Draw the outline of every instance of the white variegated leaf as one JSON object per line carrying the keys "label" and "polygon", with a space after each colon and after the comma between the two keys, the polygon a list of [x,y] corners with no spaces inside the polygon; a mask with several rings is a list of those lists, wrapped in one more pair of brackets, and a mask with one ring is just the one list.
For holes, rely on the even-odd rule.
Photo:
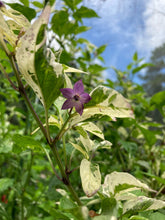
{"label": "white variegated leaf", "polygon": [[80,167],[80,173],[82,185],[83,189],[85,193],[88,197],[93,196],[99,189],[101,185],[101,176],[100,172],[99,167],[97,164],[93,164],[89,161],[85,159],[84,158],[81,162]]}

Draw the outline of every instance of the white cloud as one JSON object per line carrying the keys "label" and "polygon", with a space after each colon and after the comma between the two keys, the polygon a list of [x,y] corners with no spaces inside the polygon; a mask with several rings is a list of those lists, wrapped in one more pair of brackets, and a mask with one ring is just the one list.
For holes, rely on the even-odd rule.
{"label": "white cloud", "polygon": [[149,53],[157,47],[161,46],[164,42],[165,44],[165,1],[163,0],[148,0],[146,6],[146,8],[143,14],[144,24],[144,29],[139,31],[138,32],[136,37],[135,38],[137,45],[137,49],[141,51],[144,54],[149,55]]}

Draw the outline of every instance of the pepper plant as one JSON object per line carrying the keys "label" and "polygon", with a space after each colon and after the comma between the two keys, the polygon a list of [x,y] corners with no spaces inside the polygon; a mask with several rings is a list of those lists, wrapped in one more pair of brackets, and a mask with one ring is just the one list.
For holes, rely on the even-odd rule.
{"label": "pepper plant", "polygon": [[[2,194],[2,199],[1,212],[4,219],[92,219],[146,219],[148,218],[138,216],[138,212],[162,209],[165,205],[163,201],[147,197],[147,192],[156,193],[147,184],[143,183],[130,174],[116,171],[106,175],[102,185],[102,177],[99,164],[95,162],[95,156],[97,152],[107,150],[111,148],[112,143],[105,139],[103,131],[99,126],[103,121],[115,123],[118,118],[127,118],[134,119],[134,114],[131,106],[131,102],[117,91],[102,85],[98,85],[88,93],[84,90],[83,79],[90,79],[89,82],[92,82],[92,75],[85,70],[80,70],[75,67],[71,67],[63,63],[59,62],[57,54],[50,46],[47,42],[47,30],[51,29],[49,25],[49,20],[53,11],[53,21],[59,16],[66,16],[68,11],[65,8],[59,12],[54,11],[54,1],[49,1],[44,5],[39,2],[34,3],[35,6],[43,7],[39,16],[36,13],[34,9],[30,8],[27,1],[21,1],[25,5],[16,3],[12,4],[7,4],[11,7],[9,8],[0,1],[0,38],[1,52],[2,56],[0,66],[1,72],[5,75],[9,82],[11,87],[22,97],[30,113],[29,122],[33,124],[32,130],[27,129],[26,133],[19,132],[12,137],[13,144],[10,150],[18,155],[14,159],[19,159],[20,152],[20,173],[22,160],[26,158],[30,163],[23,168],[28,170],[22,178],[17,174],[17,179],[21,179],[19,187],[15,187],[16,181],[10,177],[4,177],[0,179],[1,190],[3,193],[9,191],[9,202],[6,198],[6,194]],[[75,19],[81,15],[85,14],[91,17],[97,15],[94,11],[78,4],[82,1],[78,0],[76,1],[63,1],[69,6],[73,13]],[[59,34],[60,38],[59,42],[62,47],[61,41],[63,34],[72,35],[73,28],[82,29],[78,26],[78,22],[72,23],[63,23],[59,26],[52,22],[52,28]],[[36,177],[37,173],[32,168],[35,160],[40,154],[44,155],[41,162],[42,166],[49,171],[44,173],[41,172],[40,181],[31,179],[31,176]],[[56,181],[52,181],[52,185],[47,189],[42,188],[42,181],[47,181],[48,176],[53,174]],[[80,170],[79,181],[80,186],[74,184],[74,173]],[[63,25],[70,25],[70,33],[65,33]],[[52,195],[42,195],[45,190],[48,194],[52,194],[51,186],[56,193]],[[10,69],[6,68],[6,62],[10,64]],[[35,185],[33,193],[29,189]],[[30,21],[36,17],[35,22]],[[13,206],[8,206],[11,202]],[[24,151],[25,155],[21,155]]]}

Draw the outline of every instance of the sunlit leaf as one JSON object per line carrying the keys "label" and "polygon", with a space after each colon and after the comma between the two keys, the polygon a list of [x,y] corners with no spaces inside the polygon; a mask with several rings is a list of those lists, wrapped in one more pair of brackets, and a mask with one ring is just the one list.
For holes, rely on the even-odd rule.
{"label": "sunlit leaf", "polygon": [[123,214],[127,213],[128,212],[136,213],[138,211],[156,210],[161,209],[165,207],[165,202],[160,200],[155,200],[157,199],[150,198],[143,196],[139,196],[124,203],[123,210]]}
{"label": "sunlit leaf", "polygon": [[80,145],[72,143],[71,141],[70,144],[72,144],[73,147],[77,150],[83,154],[86,159],[89,159],[89,157],[87,153]]}
{"label": "sunlit leaf", "polygon": [[98,149],[110,149],[112,145],[112,143],[106,140],[102,141],[98,143],[97,141],[95,144],[93,148],[93,149],[97,150]]}
{"label": "sunlit leaf", "polygon": [[[0,10],[0,35],[2,35],[0,38],[1,42],[4,38],[7,41],[14,47],[16,46],[16,43],[18,39],[18,34],[15,34],[13,30],[26,31],[30,24],[28,20],[24,15],[17,11],[13,9],[8,9],[5,7],[1,7]],[[5,15],[5,19],[4,17]]]}
{"label": "sunlit leaf", "polygon": [[69,210],[74,208],[78,206],[71,200],[66,197],[63,196],[60,200],[60,208],[63,210]]}
{"label": "sunlit leaf", "polygon": [[117,202],[115,198],[106,198],[102,200],[102,205],[101,203],[102,209],[102,211],[100,216],[94,218],[94,219],[99,220],[99,219],[102,220],[100,219],[111,220],[117,220],[117,215],[118,207]]}
{"label": "sunlit leaf", "polygon": [[36,14],[36,11],[33,9],[23,5],[16,3],[8,3],[9,6],[13,9],[20,12],[22,14],[30,21],[34,18],[35,18]]}
{"label": "sunlit leaf", "polygon": [[96,12],[92,9],[90,9],[84,6],[82,6],[77,10],[76,11],[73,16],[78,19],[85,18],[99,17]]}
{"label": "sunlit leaf", "polygon": [[43,3],[35,1],[32,2],[32,3],[35,7],[42,8],[43,8],[44,4],[43,6]]}
{"label": "sunlit leaf", "polygon": [[140,130],[144,136],[145,138],[145,139],[150,146],[152,146],[156,141],[157,140],[155,135],[153,131],[150,130],[146,127],[142,125],[139,124],[137,125]]}
{"label": "sunlit leaf", "polygon": [[30,149],[37,152],[42,152],[42,150],[41,143],[30,136],[25,136],[17,134],[13,136],[13,140],[14,144],[13,149],[14,152],[19,153],[26,150]]}
{"label": "sunlit leaf", "polygon": [[20,0],[20,2],[21,2],[26,6],[28,7],[29,5],[29,0]]}
{"label": "sunlit leaf", "polygon": [[50,60],[44,56],[44,48],[42,48],[38,50],[35,55],[35,74],[37,81],[37,86],[38,86],[40,90],[42,95],[40,98],[41,101],[45,108],[46,109],[48,110],[55,100],[60,94],[60,90],[63,86],[64,85],[64,81],[62,67],[56,63],[53,64],[52,58],[50,58]]}
{"label": "sunlit leaf", "polygon": [[98,47],[96,51],[98,55],[99,54],[100,54],[104,52],[107,46],[108,45],[104,45],[100,46],[99,49]]}
{"label": "sunlit leaf", "polygon": [[13,30],[10,30],[8,26],[6,21],[5,20],[1,11],[0,12],[0,22],[1,20],[0,25],[0,42],[2,46],[4,42],[4,39],[8,41],[12,46],[14,46],[17,39],[16,35],[11,31]]}
{"label": "sunlit leaf", "polygon": [[91,133],[95,135],[104,140],[104,135],[100,128],[98,126],[91,122],[85,122],[87,123],[83,123],[79,124],[82,128]]}
{"label": "sunlit leaf", "polygon": [[62,64],[63,68],[65,73],[73,72],[78,73],[86,73],[86,74],[88,73],[81,70],[74,68],[68,66],[64,64]]}
{"label": "sunlit leaf", "polygon": [[165,91],[160,91],[162,92],[159,92],[153,95],[150,102],[152,104],[150,105],[155,105],[160,111],[163,116],[165,116],[165,111],[163,110],[163,106],[165,106]]}
{"label": "sunlit leaf", "polygon": [[133,56],[133,61],[136,61],[134,62],[138,61],[138,55],[136,51]]}
{"label": "sunlit leaf", "polygon": [[128,102],[121,94],[116,91],[112,89],[109,89],[103,86],[98,87],[92,91],[90,95],[92,99],[91,100],[85,107],[82,116],[76,113],[71,117],[70,122],[70,126],[72,126],[86,120],[90,118],[92,120],[100,120],[106,116],[111,120],[115,120],[115,118],[127,118],[125,117],[133,118],[134,116],[129,103]]}
{"label": "sunlit leaf", "polygon": [[27,31],[24,36],[20,39],[18,47],[16,53],[16,58],[18,65],[18,67],[21,73],[25,79],[27,83],[31,86],[34,91],[38,96],[42,103],[44,104],[44,98],[40,87],[38,84],[38,80],[36,75],[35,66],[35,52],[37,51],[36,44],[37,37],[41,26],[48,23],[48,21],[51,9],[50,6],[46,6],[39,18],[35,21]]}
{"label": "sunlit leaf", "polygon": [[0,191],[1,193],[6,190],[13,185],[13,179],[7,178],[1,178],[0,181]]}
{"label": "sunlit leaf", "polygon": [[134,74],[147,67],[152,66],[154,65],[150,63],[146,63],[144,64],[143,64],[133,69],[132,72]]}
{"label": "sunlit leaf", "polygon": [[17,49],[16,57],[19,69],[26,81],[32,88],[40,100],[46,110],[48,110],[51,105],[54,101],[60,94],[60,88],[63,87],[63,70],[62,65],[55,62],[55,58],[50,49],[45,52],[43,47],[41,47],[45,41],[45,37],[44,30],[48,22],[51,9],[49,5],[47,5],[40,16],[32,25],[27,31],[24,36],[20,39],[18,48]]}
{"label": "sunlit leaf", "polygon": [[87,133],[86,132],[87,135],[85,136],[81,135],[80,138],[81,143],[82,143],[88,153],[90,151],[93,149],[93,143],[91,139],[90,139]]}
{"label": "sunlit leaf", "polygon": [[84,158],[81,162],[80,169],[80,173],[82,185],[84,191],[87,196],[89,197],[95,194],[99,189],[101,185],[101,176],[100,172],[99,167],[97,164],[93,164],[89,161],[85,159]]}
{"label": "sunlit leaf", "polygon": [[129,188],[134,187],[140,188],[149,191],[153,191],[145,184],[141,182],[133,176],[131,174],[122,172],[117,172],[115,171],[110,174],[106,175],[105,180],[103,186],[103,192],[107,195],[113,195],[121,191]]}
{"label": "sunlit leaf", "polygon": [[130,217],[129,220],[147,220],[149,219],[142,216],[134,215]]}

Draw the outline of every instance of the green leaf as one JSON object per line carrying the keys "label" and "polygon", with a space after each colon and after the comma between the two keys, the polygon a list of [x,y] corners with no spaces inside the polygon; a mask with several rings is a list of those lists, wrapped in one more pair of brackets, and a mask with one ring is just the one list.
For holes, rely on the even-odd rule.
{"label": "green leaf", "polygon": [[55,126],[59,128],[60,129],[61,128],[61,124],[60,121],[59,121],[57,116],[55,115],[51,115],[48,121],[49,125]]}
{"label": "green leaf", "polygon": [[133,176],[131,174],[122,172],[117,172],[115,171],[110,174],[106,175],[105,180],[103,186],[103,190],[104,194],[109,195],[107,196],[114,195],[119,192],[126,189],[134,187],[140,188],[149,191],[153,191],[145,184],[141,182]]}
{"label": "green leaf", "polygon": [[83,154],[86,159],[89,159],[89,157],[87,153],[80,145],[72,143],[71,141],[70,144],[72,144],[73,147],[77,150]]}
{"label": "green leaf", "polygon": [[157,141],[156,137],[153,132],[154,131],[150,131],[147,127],[146,129],[145,127],[141,125],[137,125],[141,131],[145,138],[145,139],[150,146],[153,146],[151,145],[155,144],[156,140]]}
{"label": "green leaf", "polygon": [[101,203],[102,210],[101,215],[93,218],[95,219],[93,220],[117,220],[117,209],[118,211],[117,207],[117,205],[118,207],[117,202],[115,198],[106,198],[102,200],[102,205]]}
{"label": "green leaf", "polygon": [[76,113],[72,115],[72,116],[69,122],[69,126],[71,127],[79,123],[88,119],[95,120],[100,120],[106,116],[111,120],[115,120],[115,118],[124,118],[128,117],[132,118],[134,117],[132,111],[128,102],[123,96],[116,91],[112,89],[109,89],[103,86],[99,86],[91,92],[90,96],[92,97],[91,101],[87,104],[85,106],[82,116]]}
{"label": "green leaf", "polygon": [[94,195],[99,189],[101,185],[101,176],[100,172],[99,167],[97,164],[93,164],[89,161],[85,159],[84,158],[81,162],[80,167],[80,173],[82,185],[84,191],[87,196],[90,197]]}
{"label": "green leaf", "polygon": [[[81,135],[80,138],[80,140],[87,152],[89,153],[89,150],[90,152],[93,148],[93,143],[91,139],[89,137],[86,131],[84,132],[86,132],[86,136]],[[82,126],[81,128],[83,129]]]}
{"label": "green leaf", "polygon": [[104,215],[108,215],[110,217],[115,216],[116,218],[117,212],[117,202],[115,198],[106,198],[102,200],[102,214]]}
{"label": "green leaf", "polygon": [[0,193],[1,193],[8,189],[9,187],[13,186],[13,179],[7,178],[1,178],[0,181]]}
{"label": "green leaf", "polygon": [[29,5],[29,0],[20,0],[20,2],[21,2],[26,6],[28,7]]}
{"label": "green leaf", "polygon": [[78,20],[80,20],[82,18],[86,18],[99,17],[96,12],[92,9],[90,9],[84,6],[82,6],[72,15]]}
{"label": "green leaf", "polygon": [[161,209],[165,207],[165,202],[163,202],[163,201],[150,198],[143,196],[139,196],[139,197],[132,199],[124,203],[123,208],[123,214],[129,213],[127,212],[136,213],[137,211],[141,211],[156,210]]}
{"label": "green leaf", "polygon": [[71,8],[73,11],[76,7],[76,6],[83,0],[64,0],[65,4]]}
{"label": "green leaf", "polygon": [[68,66],[64,64],[62,64],[63,68],[65,73],[75,72],[76,73],[83,73],[87,74],[87,73],[81,70],[71,67]]}
{"label": "green leaf", "polygon": [[98,149],[110,149],[112,145],[112,143],[106,140],[103,141],[99,142],[96,142],[95,140],[95,146],[93,147],[95,150]]}
{"label": "green leaf", "polygon": [[37,83],[40,89],[42,96],[39,98],[47,111],[53,103],[60,94],[60,90],[64,85],[64,81],[62,69],[62,65],[55,62],[53,62],[53,56],[52,52],[51,55],[50,60],[44,56],[44,48],[41,48],[36,52],[35,57],[35,66]]}
{"label": "green leaf", "polygon": [[132,153],[133,151],[137,150],[137,146],[138,147],[136,143],[127,141],[120,140],[120,141],[122,148],[124,148],[128,153]]}
{"label": "green leaf", "polygon": [[91,27],[83,26],[78,26],[77,29],[76,27],[74,32],[76,35],[80,33],[85,32],[91,29]]}
{"label": "green leaf", "polygon": [[102,66],[98,64],[91,64],[88,69],[88,71],[93,73],[96,74],[98,72],[100,72],[107,69],[107,68]]}
{"label": "green leaf", "polygon": [[1,142],[0,147],[0,153],[3,154],[1,153],[6,153],[6,154],[12,151],[12,144],[10,139],[9,138],[3,139],[5,138],[1,139],[0,137],[0,144]]}
{"label": "green leaf", "polygon": [[87,122],[85,123],[81,123],[80,126],[87,131],[104,140],[104,135],[102,131],[98,126],[91,122]]}
{"label": "green leaf", "polygon": [[108,45],[104,45],[100,46],[100,47],[96,49],[97,55],[98,55],[104,52],[107,46]]}
{"label": "green leaf", "polygon": [[142,216],[135,215],[133,216],[132,216],[128,219],[131,220],[149,220],[149,219]]}
{"label": "green leaf", "polygon": [[164,220],[165,219],[165,215],[159,212],[154,212],[156,213],[152,213],[149,220]]}
{"label": "green leaf", "polygon": [[44,7],[44,4],[41,3],[36,1],[33,1],[32,3],[35,7],[42,8]]}
{"label": "green leaf", "polygon": [[155,179],[155,181],[156,179],[158,183],[161,183],[165,185],[165,179],[158,176],[156,176],[152,174],[144,172],[143,174],[150,177]]}
{"label": "green leaf", "polygon": [[[24,27],[26,31],[26,29],[29,25],[29,23],[27,19],[20,13],[12,9],[7,9],[4,7],[2,12],[0,9],[0,42],[2,46],[4,44],[4,40],[8,41],[10,44],[11,45],[14,47],[16,46],[16,41],[18,40],[17,36],[13,31],[12,27],[10,27],[10,24],[12,24],[8,21],[12,19],[12,22],[16,24],[16,27],[20,26],[19,27],[20,30],[23,26]],[[4,15],[10,18],[12,18],[8,20],[4,19]]]}
{"label": "green leaf", "polygon": [[143,69],[149,66],[153,66],[154,65],[150,63],[147,63],[143,64],[141,66],[137,67],[132,70],[132,74],[136,74],[134,73],[138,72]]}
{"label": "green leaf", "polygon": [[133,56],[133,61],[136,61],[134,62],[138,61],[138,55],[136,51]]}
{"label": "green leaf", "polygon": [[8,3],[9,6],[15,10],[20,12],[21,13],[30,21],[34,18],[36,17],[36,12],[35,10],[24,5],[23,5],[16,3]]}
{"label": "green leaf", "polygon": [[[54,209],[50,210],[51,217],[52,216],[55,218],[53,219],[62,220],[60,219],[65,220],[70,220],[69,216],[68,218],[66,214],[63,214],[65,213],[61,211],[53,208]],[[35,220],[38,220],[38,216],[37,219]]]}
{"label": "green leaf", "polygon": [[40,142],[33,139],[32,137],[28,136],[24,136],[17,134],[13,136],[13,143],[14,141],[13,151],[17,153],[24,151],[28,149],[30,149],[34,151],[41,152],[42,150],[41,144]]}
{"label": "green leaf", "polygon": [[62,197],[60,200],[60,209],[63,210],[68,210],[79,207],[71,200],[65,197]]}
{"label": "green leaf", "polygon": [[73,25],[75,24],[70,24],[69,20],[68,16],[69,18],[69,15],[67,11],[61,10],[59,11],[57,11],[53,16],[51,22],[53,31],[61,37],[63,35],[68,33],[69,25],[75,26]]}
{"label": "green leaf", "polygon": [[150,102],[152,104],[150,105],[155,105],[160,111],[163,116],[165,116],[165,113],[163,109],[163,106],[165,106],[165,91],[160,91],[162,92],[159,92],[153,95]]}

